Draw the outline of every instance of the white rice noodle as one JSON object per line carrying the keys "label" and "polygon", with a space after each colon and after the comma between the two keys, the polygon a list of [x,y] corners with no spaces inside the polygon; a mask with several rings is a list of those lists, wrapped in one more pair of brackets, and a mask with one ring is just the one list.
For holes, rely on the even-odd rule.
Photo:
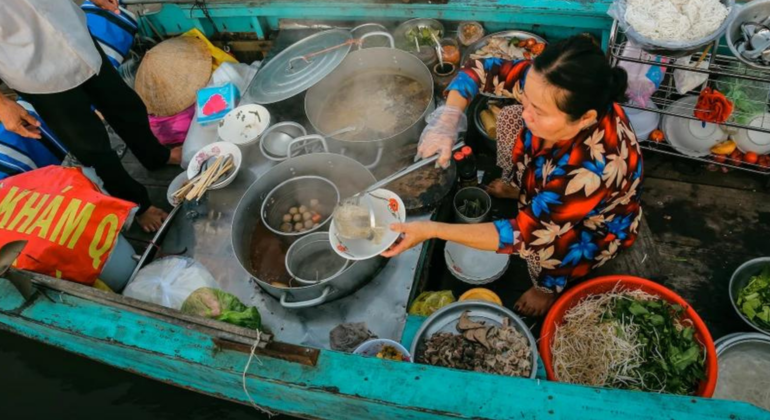
{"label": "white rice noodle", "polygon": [[729,9],[718,0],[626,0],[625,21],[641,35],[655,41],[678,42],[684,42],[702,39],[715,32],[729,15]]}

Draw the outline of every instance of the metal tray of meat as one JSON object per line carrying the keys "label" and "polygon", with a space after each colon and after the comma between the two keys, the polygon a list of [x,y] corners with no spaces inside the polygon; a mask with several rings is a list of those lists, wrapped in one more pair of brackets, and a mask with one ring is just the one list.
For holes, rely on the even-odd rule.
{"label": "metal tray of meat", "polygon": [[[468,319],[475,322],[483,322],[487,325],[502,327],[504,318],[510,318],[514,327],[525,336],[530,344],[532,355],[532,366],[537,367],[537,349],[534,337],[525,323],[514,313],[505,307],[489,302],[477,300],[465,300],[448,305],[435,312],[427,319],[423,323],[413,339],[410,352],[415,362],[425,349],[425,342],[436,333],[445,332],[459,334],[456,327],[463,312],[469,311]],[[533,368],[530,377],[535,378],[537,369]]]}
{"label": "metal tray of meat", "polygon": [[467,47],[462,57],[461,63],[465,64],[470,57],[470,55],[483,48],[488,43],[491,38],[500,37],[509,39],[514,38],[521,40],[533,38],[539,43],[547,43],[545,39],[533,33],[519,30],[509,30],[490,34],[484,37]]}

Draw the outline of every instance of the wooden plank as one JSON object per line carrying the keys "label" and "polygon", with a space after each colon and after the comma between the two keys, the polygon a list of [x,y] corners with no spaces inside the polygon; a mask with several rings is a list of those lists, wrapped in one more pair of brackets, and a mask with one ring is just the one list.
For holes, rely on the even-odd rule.
{"label": "wooden plank", "polygon": [[[253,330],[197,316],[188,315],[178,311],[158,305],[134,299],[118,294],[106,292],[76,283],[52,278],[33,273],[12,269],[7,276],[18,276],[19,278],[31,280],[34,284],[44,291],[48,290],[47,295],[61,301],[66,296],[75,296],[113,308],[146,316],[154,317],[160,320],[189,329],[203,328],[200,330],[215,337],[220,337],[234,341],[251,345],[260,336]],[[8,281],[0,278],[0,287],[5,287],[8,291],[9,299],[20,307],[18,299],[13,300],[13,296],[18,294]],[[261,339],[267,343],[271,338],[271,334],[261,334]],[[4,310],[11,310],[10,306]]]}
{"label": "wooden plank", "polygon": [[[601,420],[623,418],[648,419],[766,419],[767,413],[747,404],[705,399],[583,387],[519,378],[513,378],[406,363],[397,363],[322,350],[315,368],[263,356],[252,363],[246,376],[248,391],[256,403],[281,412],[315,418],[334,419],[392,418],[421,420],[447,418],[475,419],[540,418]],[[0,325],[12,331],[124,369],[178,386],[241,403],[249,403],[241,387],[241,377],[249,355],[233,351],[218,351],[208,335],[141,315],[118,311],[109,314],[95,304],[73,296],[65,296],[63,305],[39,300],[19,314],[0,311]],[[468,392],[470,383],[474,392]]]}

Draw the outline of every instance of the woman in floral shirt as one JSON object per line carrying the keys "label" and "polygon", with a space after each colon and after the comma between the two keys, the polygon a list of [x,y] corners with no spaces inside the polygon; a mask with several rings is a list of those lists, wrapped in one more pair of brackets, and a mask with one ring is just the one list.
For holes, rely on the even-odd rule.
{"label": "woman in floral shirt", "polygon": [[642,155],[637,140],[622,109],[616,102],[622,100],[627,84],[627,76],[622,69],[610,67],[601,49],[588,36],[575,36],[548,47],[533,61],[510,62],[494,58],[470,62],[448,88],[447,104],[434,113],[420,141],[417,154],[424,157],[439,153],[442,166],[449,162],[449,152],[465,123],[464,110],[479,90],[520,99],[524,108],[508,107],[498,117],[500,141],[512,144],[509,183],[498,180],[490,186],[490,192],[496,195],[519,199],[519,212],[515,219],[483,224],[447,224],[432,222],[419,222],[396,225],[391,228],[404,234],[403,240],[383,255],[392,257],[427,239],[436,238],[460,243],[475,248],[517,254],[526,261],[534,284],[516,303],[516,310],[529,315],[543,315],[570,281],[584,277],[634,243],[641,217],[640,199],[642,176]]}

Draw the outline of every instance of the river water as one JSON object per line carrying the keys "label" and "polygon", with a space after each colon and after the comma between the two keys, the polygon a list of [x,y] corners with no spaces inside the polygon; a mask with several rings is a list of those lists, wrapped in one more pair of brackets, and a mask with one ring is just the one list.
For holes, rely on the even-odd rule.
{"label": "river water", "polygon": [[[171,419],[196,420],[259,420],[268,418],[249,407],[224,401],[168,385],[114,368],[32,340],[4,331],[0,331],[0,420],[50,419],[107,420],[130,419],[156,420]],[[281,416],[272,418],[284,420],[290,417]]]}

